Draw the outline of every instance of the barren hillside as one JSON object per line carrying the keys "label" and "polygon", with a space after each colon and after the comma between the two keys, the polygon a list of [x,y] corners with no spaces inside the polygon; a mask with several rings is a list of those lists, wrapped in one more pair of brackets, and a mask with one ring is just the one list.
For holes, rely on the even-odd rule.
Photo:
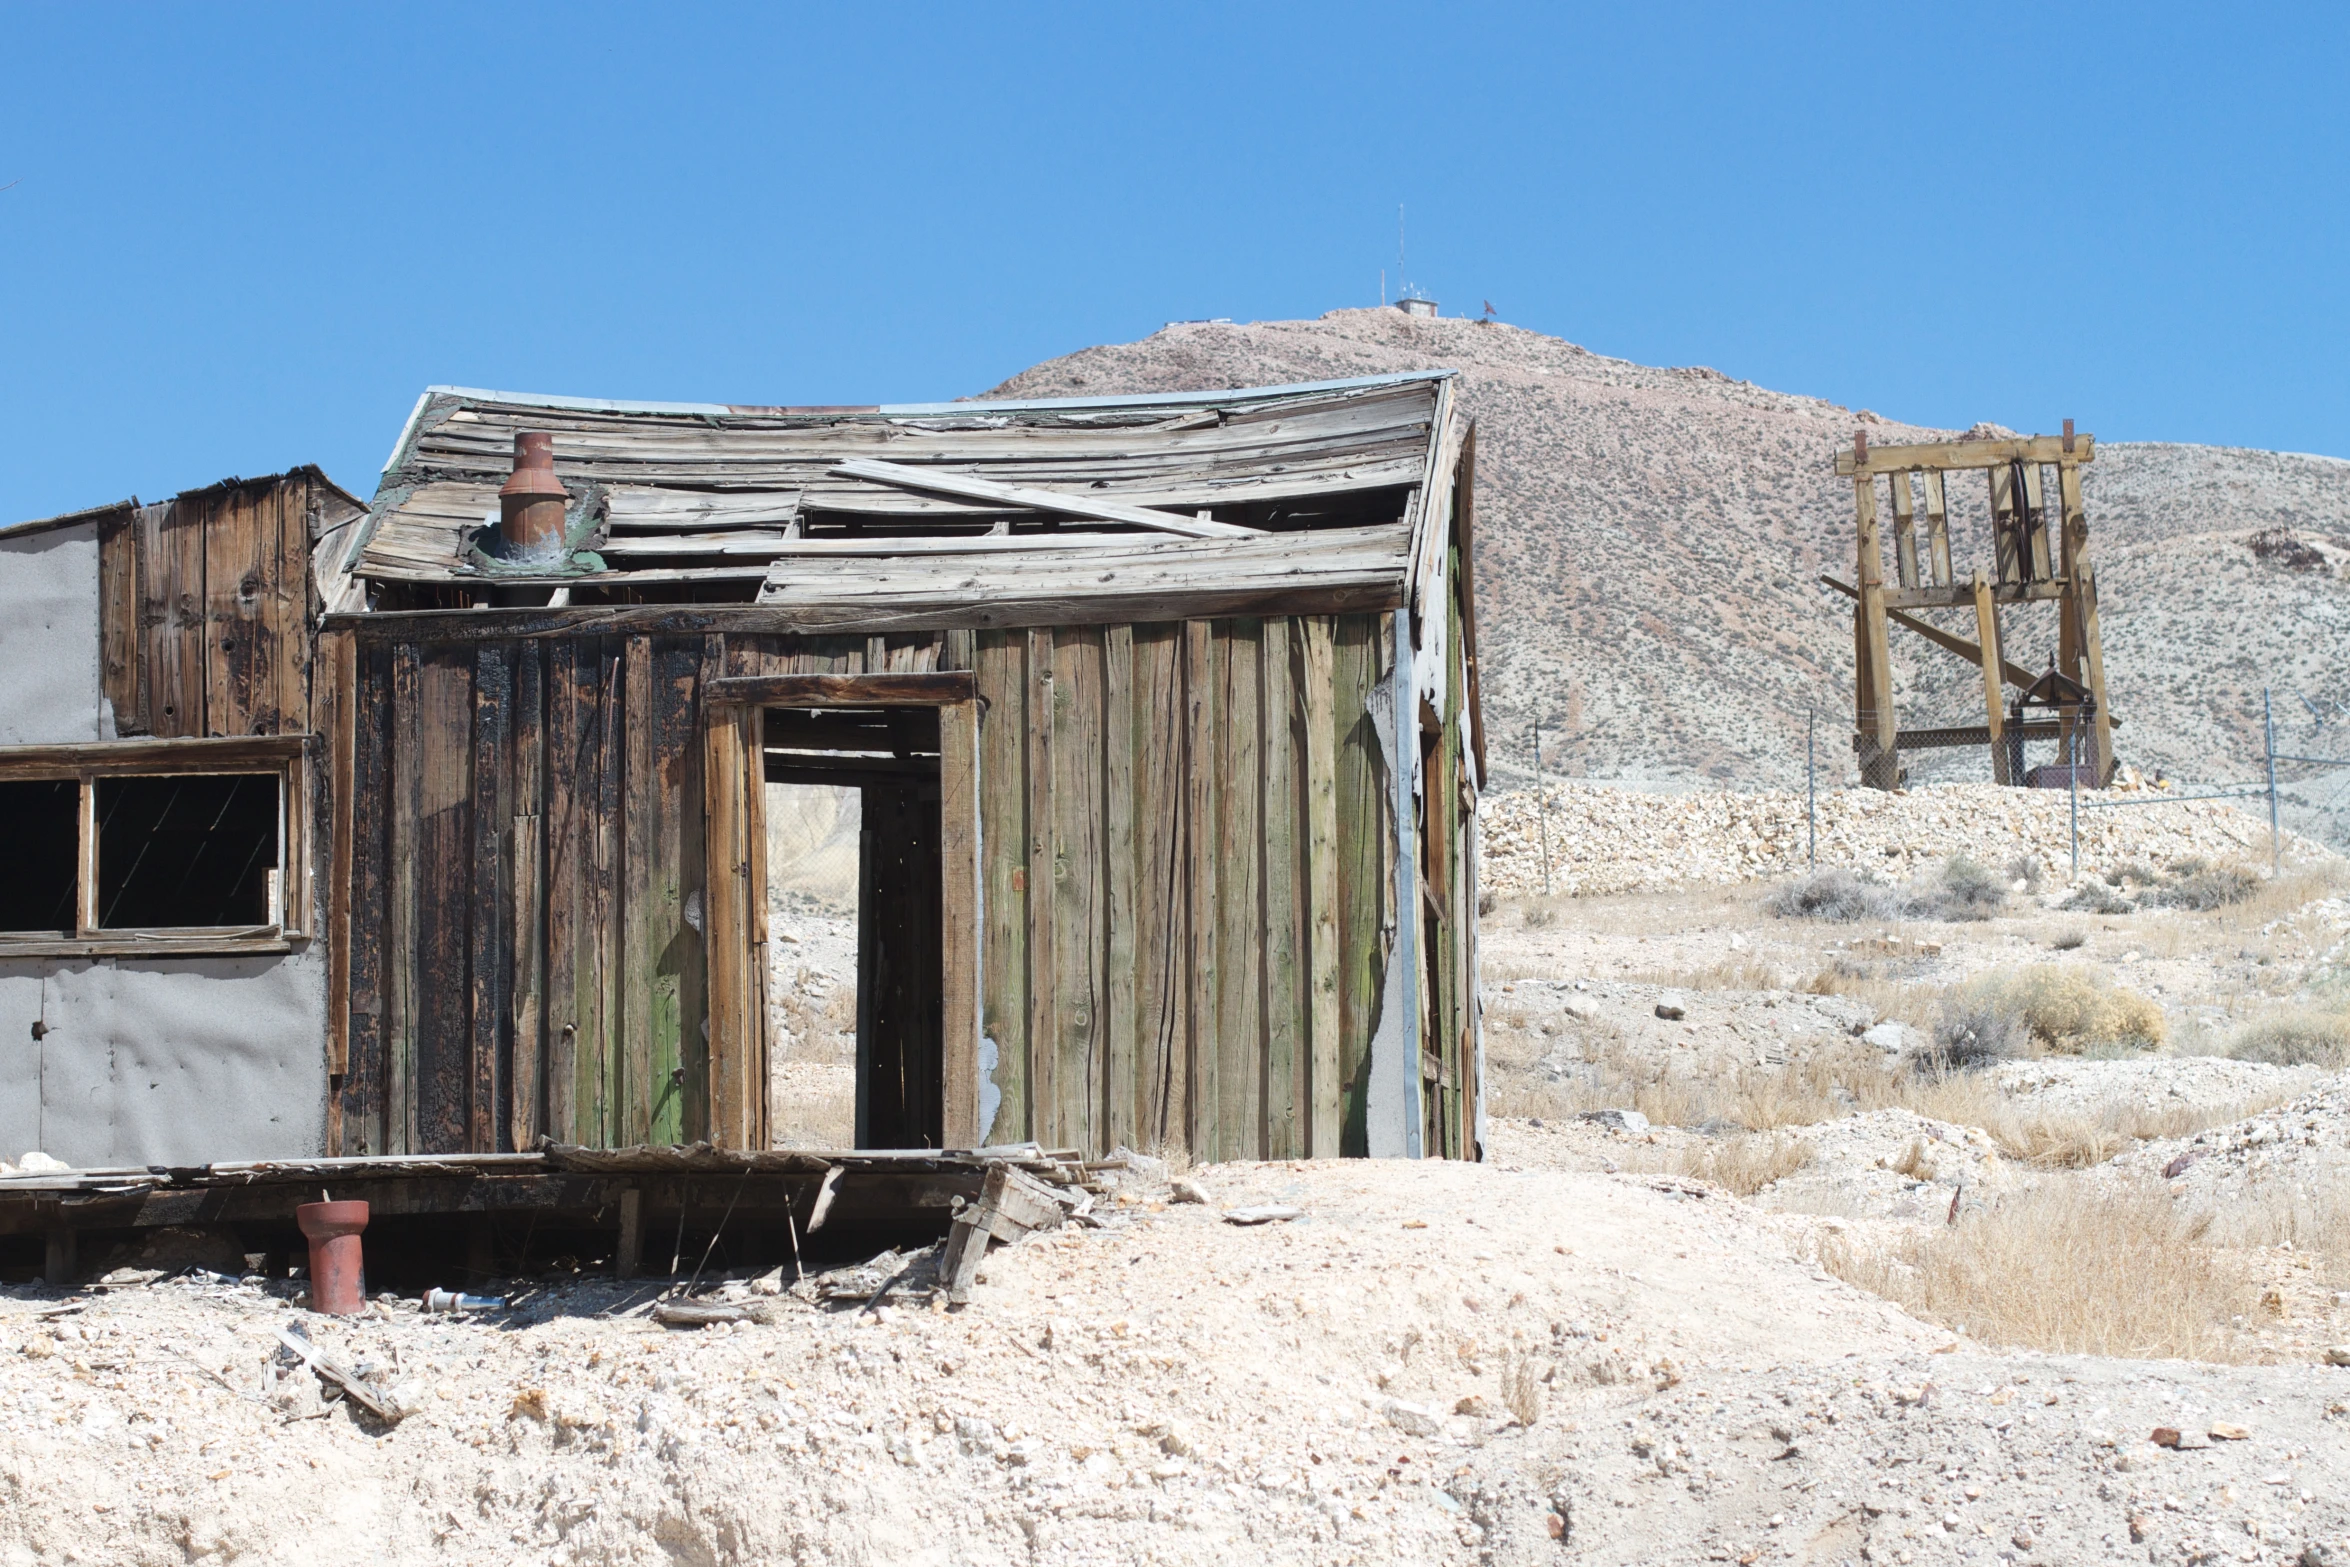
{"label": "barren hillside", "polygon": [[[1802,781],[1806,711],[1821,713],[1823,765],[1849,766],[1850,610],[1817,576],[1851,577],[1851,490],[1833,475],[1833,455],[1863,425],[1877,442],[1952,436],[1696,369],[1643,367],[1505,324],[1409,318],[1393,310],[1338,310],[1314,321],[1173,324],[1139,342],[1090,348],[1017,374],[990,395],[1090,395],[1323,379],[1438,366],[1455,368],[1478,426],[1480,616],[1498,783],[1520,782],[1532,717],[1562,738],[1544,751],[1555,772],[1586,776],[1785,785]],[[2256,776],[2262,684],[2277,686],[2283,748],[2344,746],[2290,690],[2323,707],[2350,697],[2350,462],[2221,447],[2103,443],[2087,482],[2094,551],[2101,564],[2109,679],[2126,762],[2205,783]],[[1979,686],[1970,668],[1896,630],[1897,673],[1908,724],[1973,721]],[[2339,844],[2345,835],[2343,772],[2306,789],[2305,806],[2333,802],[2332,820],[2300,819]],[[2039,665],[2054,645],[2052,621],[2010,628],[2010,657]],[[1972,752],[1931,758],[1932,777],[1983,776],[1983,760]],[[1961,540],[1982,509],[1970,486],[1953,486]],[[2254,536],[2284,529],[2299,546],[2254,553]],[[2095,407],[2071,410],[2093,432]]]}

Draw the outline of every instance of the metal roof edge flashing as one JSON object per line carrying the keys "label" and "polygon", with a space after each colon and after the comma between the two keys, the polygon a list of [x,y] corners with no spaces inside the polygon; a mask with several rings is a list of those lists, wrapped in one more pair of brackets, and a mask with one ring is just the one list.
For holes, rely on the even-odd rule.
{"label": "metal roof edge flashing", "polygon": [[28,537],[97,522],[107,515],[126,509],[135,509],[140,503],[135,495],[124,500],[80,509],[72,512],[0,525],[0,539]]}

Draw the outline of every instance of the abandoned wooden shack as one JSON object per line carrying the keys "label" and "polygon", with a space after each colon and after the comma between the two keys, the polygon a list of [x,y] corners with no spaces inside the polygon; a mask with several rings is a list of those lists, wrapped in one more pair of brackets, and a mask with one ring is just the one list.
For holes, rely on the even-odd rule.
{"label": "abandoned wooden shack", "polygon": [[[415,406],[371,505],[304,503],[302,607],[265,720],[204,687],[217,776],[275,776],[279,846],[265,900],[217,927],[142,931],[142,939],[312,971],[315,1114],[291,1145],[224,1135],[202,1158],[414,1154],[691,1143],[768,1148],[794,1087],[779,1071],[768,813],[795,788],[853,793],[855,1144],[873,1148],[1185,1146],[1198,1157],[1479,1156],[1482,1109],[1475,977],[1476,797],[1483,774],[1471,569],[1474,437],[1444,372],[1271,388],[1115,398],[838,408],[623,403],[433,388]],[[89,568],[94,709],[186,720],[188,598],[142,599],[160,546],[107,553],[103,521]],[[0,939],[0,998],[59,964],[113,964],[104,776],[121,746],[99,723],[74,757],[0,749],[0,778],[76,779],[79,901]],[[106,1145],[121,1163],[204,1138],[131,1132]],[[253,588],[273,607],[291,602],[283,571]]]}

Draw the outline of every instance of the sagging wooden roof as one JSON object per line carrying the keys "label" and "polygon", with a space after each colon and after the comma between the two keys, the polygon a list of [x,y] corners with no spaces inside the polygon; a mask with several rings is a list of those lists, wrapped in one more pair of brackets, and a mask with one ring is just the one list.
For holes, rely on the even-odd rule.
{"label": "sagging wooden roof", "polygon": [[[678,603],[757,604],[861,626],[992,605],[984,620],[1006,624],[1047,611],[1083,620],[1086,600],[1224,599],[1296,584],[1357,608],[1406,601],[1432,472],[1459,442],[1446,371],[1267,388],[1130,397],[815,408],[612,402],[435,387],[418,400],[330,606],[343,612]],[[548,431],[568,502],[567,555],[552,566],[497,558],[499,499],[522,431]]]}

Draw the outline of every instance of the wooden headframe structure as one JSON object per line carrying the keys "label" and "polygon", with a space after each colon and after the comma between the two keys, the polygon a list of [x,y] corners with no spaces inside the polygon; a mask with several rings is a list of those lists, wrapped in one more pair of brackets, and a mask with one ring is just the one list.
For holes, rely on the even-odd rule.
{"label": "wooden headframe structure", "polygon": [[[1997,783],[2024,784],[2023,741],[2055,738],[2063,755],[2093,787],[2109,781],[2115,764],[2080,469],[2094,458],[2094,435],[2076,434],[2069,418],[2062,434],[1871,447],[1863,430],[1837,458],[1837,473],[1854,481],[1858,586],[1822,579],[1854,600],[1856,750],[1863,784],[1887,790],[1900,786],[1900,750],[1985,745]],[[1888,627],[1896,625],[1980,667],[1985,724],[1902,730],[1894,703]],[[2058,605],[2057,682],[2011,662],[2002,655],[2000,608],[2048,601]],[[1988,485],[1990,557],[1971,565],[1953,566],[1947,476],[1979,471]],[[1911,612],[1937,608],[1974,610],[1977,637],[1971,643]],[[1886,580],[1885,518],[1891,519],[1893,579]],[[2027,719],[2024,697],[2053,716]],[[2011,685],[2023,693],[2011,711],[2002,696]]]}

